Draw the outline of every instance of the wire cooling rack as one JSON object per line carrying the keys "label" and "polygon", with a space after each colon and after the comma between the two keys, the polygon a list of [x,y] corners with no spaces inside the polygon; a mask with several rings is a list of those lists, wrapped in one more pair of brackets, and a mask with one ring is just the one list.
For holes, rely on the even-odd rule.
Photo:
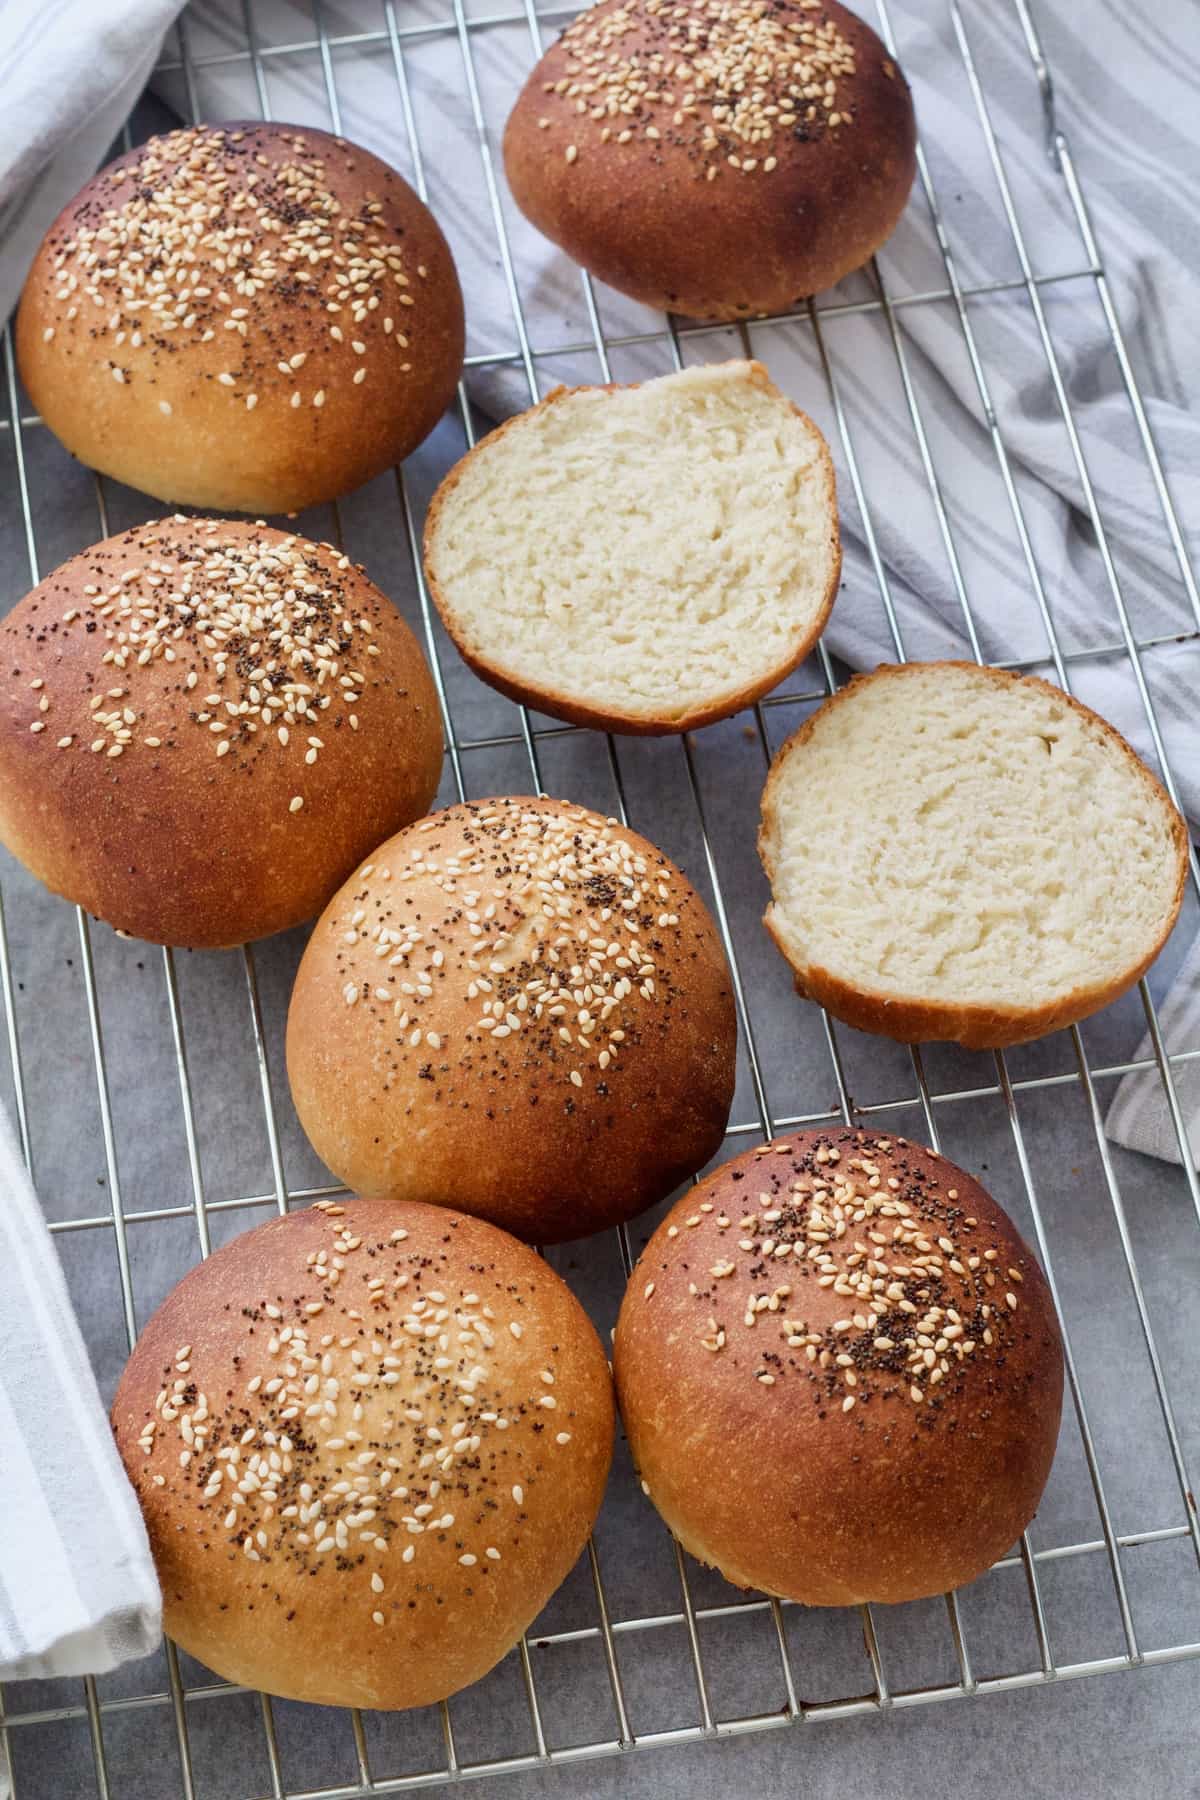
{"label": "wire cooling rack", "polygon": [[[365,546],[388,541],[413,621],[424,630],[444,712],[448,755],[442,798],[543,786],[612,809],[678,854],[710,898],[730,957],[742,1028],[742,1069],[728,1151],[797,1125],[878,1118],[985,1170],[1039,1250],[1068,1339],[1068,1405],[1059,1457],[1039,1519],[1009,1557],[973,1588],[921,1606],[817,1614],[734,1591],[681,1555],[643,1502],[621,1450],[596,1537],[580,1567],[520,1648],[478,1689],[422,1714],[361,1716],[294,1707],[225,1685],[173,1649],[108,1678],[10,1686],[0,1707],[0,1787],[32,1795],[337,1797],[417,1788],[709,1738],[780,1729],[1200,1656],[1200,1537],[1187,1460],[1200,1452],[1188,1399],[1200,1370],[1186,1325],[1200,1270],[1200,1189],[1187,1152],[1173,1074],[1200,1046],[1166,1042],[1146,983],[1116,1010],[1125,1038],[1096,1022],[1008,1056],[911,1050],[860,1038],[786,995],[783,969],[760,939],[751,852],[756,795],[770,750],[837,682],[827,652],[742,720],[676,741],[618,743],[539,719],[484,692],[458,664],[429,609],[417,553],[428,478],[419,461],[321,521],[379,574]],[[503,119],[481,71],[491,33],[520,33],[530,62],[568,13],[484,10],[453,0],[417,18],[392,0],[339,7],[336,25],[314,1],[300,34],[264,36],[257,7],[213,6],[221,31],[189,9],[164,52],[187,113],[204,118],[206,77],[233,67],[266,117],[277,72],[289,64],[316,68],[329,123],[342,128],[347,51],[371,53],[393,72],[397,156],[423,194],[433,184],[409,64],[433,38],[453,46],[493,237],[490,290],[468,292],[468,311],[497,320],[500,342],[468,356],[468,378],[502,372],[535,399],[554,381],[554,357],[591,357],[595,379],[620,378],[624,353],[648,349],[665,371],[711,342],[770,361],[780,331],[809,332],[823,393],[795,396],[827,424],[846,512],[855,511],[897,659],[906,649],[873,524],[871,474],[846,396],[842,322],[854,317],[889,346],[952,584],[974,645],[971,594],[954,535],[955,469],[931,430],[932,408],[906,348],[905,311],[940,306],[956,320],[996,462],[997,503],[1016,532],[1046,642],[1036,664],[1069,689],[1087,655],[1061,643],[979,327],[989,304],[1015,307],[1039,352],[1091,525],[1096,599],[1136,690],[1165,781],[1172,784],[1143,654],[1162,637],[1139,634],[1092,482],[1047,296],[1064,292],[1101,313],[1178,575],[1180,634],[1200,628],[1200,600],[1027,1],[1011,0],[1066,220],[1048,261],[1028,237],[974,47],[969,0],[928,0],[952,27],[963,87],[1011,240],[1012,274],[974,285],[960,277],[943,193],[922,154],[917,189],[932,217],[942,276],[929,290],[893,293],[878,266],[863,299],[834,292],[784,318],[731,329],[653,319],[642,332],[605,333],[604,300],[582,276],[583,339],[544,346],[517,268],[496,148]],[[291,1116],[278,1053],[293,949],[273,944],[214,960],[131,946],[46,896],[6,862],[0,964],[11,1101],[105,1385],[151,1306],[188,1262],[267,1212],[338,1191],[311,1166]],[[7,544],[28,560],[7,581],[12,598],[69,551],[129,521],[130,496],[96,480],[89,524],[63,526],[56,490],[81,481],[22,404],[9,339],[5,339]],[[1157,1074],[1184,1159],[1182,1169],[1131,1157],[1106,1141],[1101,1114],[1117,1078],[1137,1068]],[[555,1256],[606,1331],[644,1228]],[[65,1115],[90,1142],[104,1205],[66,1199]],[[464,387],[442,468],[476,436],[478,417]],[[239,1178],[238,1136],[256,1132],[266,1179]],[[891,14],[878,0],[878,26],[893,48]],[[1144,1027],[1152,1054],[1128,1058]]]}

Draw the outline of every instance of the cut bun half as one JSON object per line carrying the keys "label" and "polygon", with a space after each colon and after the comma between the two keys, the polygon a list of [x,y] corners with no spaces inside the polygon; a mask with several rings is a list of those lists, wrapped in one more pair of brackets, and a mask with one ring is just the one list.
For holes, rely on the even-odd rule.
{"label": "cut bun half", "polygon": [[425,566],[431,592],[458,651],[480,676],[509,697],[572,723],[642,734],[681,732],[728,716],[764,696],[800,663],[819,637],[832,606],[841,567],[833,466],[822,433],[773,384],[759,363],[740,361],[691,368],[635,387],[562,388],[488,437],[452,469],[434,497],[425,529]]}
{"label": "cut bun half", "polygon": [[1187,826],[1165,791],[1116,730],[1088,708],[1042,680],[971,663],[889,665],[856,679],[817,710],[778,753],[764,790],[759,847],[773,893],[765,924],[793,970],[798,990],[857,1028],[905,1041],[952,1040],[977,1049],[1031,1040],[1093,1014],[1131,987],[1159,954],[1179,914],[1187,871]]}

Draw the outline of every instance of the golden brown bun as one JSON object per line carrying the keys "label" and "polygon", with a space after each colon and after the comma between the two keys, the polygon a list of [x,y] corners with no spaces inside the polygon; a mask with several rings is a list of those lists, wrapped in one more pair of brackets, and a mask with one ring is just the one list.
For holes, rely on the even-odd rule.
{"label": "golden brown bun", "polygon": [[516,1643],[578,1558],[598,1511],[611,1458],[614,1418],[609,1370],[596,1333],[566,1285],[534,1252],[480,1221],[422,1205],[361,1198],[280,1217],[236,1239],[186,1275],[147,1323],[122,1378],[111,1412],[117,1443],[145,1515],[163,1596],[165,1629],[184,1649],[229,1681],[310,1702],[395,1709],[434,1703],[480,1678]]}
{"label": "golden brown bun", "polygon": [[[463,301],[449,249],[432,215],[399,174],[362,148],[306,126],[234,122],[180,130],[151,140],[108,165],[66,208],[44,239],[25,285],[17,320],[17,356],[29,396],[52,431],[85,463],[162,500],[221,511],[290,512],[348,491],[406,456],[431,430],[453,395],[463,359]],[[206,225],[199,236],[190,222],[202,206]]]}
{"label": "golden brown bun", "polygon": [[[1111,1003],[1142,977],[1161,951],[1178,918],[1189,870],[1187,825],[1161,784],[1112,725],[1073,697],[1036,677],[967,662],[889,664],[855,677],[814,712],[776,753],[763,793],[759,851],[774,895],[763,922],[792,970],[797,991],[854,1027],[904,1042],[955,1041],[971,1048],[1009,1047],[1076,1023]],[[833,826],[823,772],[837,759],[843,864],[836,879],[836,928],[832,931],[819,872],[788,870],[799,845],[809,847],[812,864],[832,869],[824,850]],[[871,959],[850,931],[865,894],[888,899]],[[1029,923],[1025,936],[1003,936],[1014,916]],[[872,719],[864,709],[884,701],[889,711]],[[795,816],[797,793],[807,817]]]}
{"label": "golden brown bun", "polygon": [[426,811],[437,789],[443,737],[433,683],[415,639],[390,602],[338,550],[256,524],[176,518],[134,528],[82,552],[46,578],[0,625],[0,840],[48,886],[128,934],[166,944],[224,948],[311,919],[372,843]]}
{"label": "golden brown bun", "polygon": [[915,172],[915,124],[908,84],[874,32],[834,0],[808,7],[797,0],[692,0],[673,6],[653,0],[603,0],[576,20],[537,63],[510,116],[504,139],[505,168],[517,205],[541,231],[597,277],[646,304],[690,316],[733,318],[780,311],[864,264],[891,233],[904,208]]}
{"label": "golden brown bun", "polygon": [[288,1070],[296,1111],[318,1154],[348,1187],[461,1207],[540,1244],[586,1235],[628,1218],[661,1199],[714,1154],[722,1139],[734,1088],[736,1023],[729,973],[712,918],[678,869],[646,840],[595,813],[560,800],[506,797],[450,807],[384,843],[331,901],[313,933],[297,975],[286,1032]]}
{"label": "golden brown bun", "polygon": [[737,1584],[816,1606],[926,1597],[972,1580],[1012,1546],[1036,1510],[1054,1455],[1061,1412],[1063,1357],[1052,1301],[1039,1267],[1006,1215],[974,1179],[935,1153],[890,1135],[835,1129],[782,1139],[723,1165],[673,1208],[638,1260],[621,1310],[613,1350],[619,1402],[634,1461],[654,1503],[687,1550]]}

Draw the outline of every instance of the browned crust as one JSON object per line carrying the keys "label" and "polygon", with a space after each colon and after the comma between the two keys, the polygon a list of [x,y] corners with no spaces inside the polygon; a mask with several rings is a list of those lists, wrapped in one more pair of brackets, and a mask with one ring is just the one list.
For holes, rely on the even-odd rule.
{"label": "browned crust", "polygon": [[[152,554],[171,562],[160,535],[185,552],[208,541],[283,543],[288,535],[243,521],[221,521],[215,541],[201,535],[210,520],[142,525],[85,550],[54,571],[0,622],[0,839],[47,887],[132,936],[179,946],[219,949],[289,928],[315,916],[337,885],[378,840],[423,814],[437,791],[444,745],[436,691],[416,639],[388,599],[354,566],[339,570],[340,551],[296,539],[372,627],[381,654],[370,662],[356,730],[328,730],[317,762],[305,763],[306,730],[295,725],[287,749],[265,731],[219,759],[205,727],[192,721],[197,699],[184,683],[197,658],[181,650],[175,661],[130,662],[119,679],[140,721],[128,750],[114,761],[89,749],[96,734],[89,701],[107,690],[113,670],[100,662],[108,646],[87,586],[103,590],[118,572]],[[46,730],[34,735],[29,725],[39,717],[33,679],[44,680]],[[153,722],[162,743],[157,749],[142,742]],[[288,804],[298,794],[305,804],[294,814]]]}
{"label": "browned crust", "polygon": [[[140,349],[94,339],[94,307],[84,302],[72,322],[53,267],[55,254],[79,224],[91,221],[100,200],[128,198],[133,182],[111,184],[110,172],[134,166],[145,145],[113,161],[64,209],[43,240],[23,289],[14,337],[21,375],[33,403],[56,436],[84,463],[159,499],[220,512],[286,513],[342,495],[404,458],[428,435],[453,397],[465,347],[462,297],[450,250],[430,211],[398,173],[366,150],[307,126],[228,120],[219,129],[245,132],[247,149],[281,162],[291,153],[286,142],[298,134],[324,159],[329,190],[354,213],[370,193],[385,205],[380,219],[396,231],[407,259],[428,269],[416,305],[403,311],[409,348],[401,354],[381,324],[387,309],[379,307],[345,332],[365,342],[366,381],[353,385],[356,360],[349,343],[333,343],[323,299],[260,291],[246,339],[220,329],[208,344],[180,329],[168,339],[148,331]],[[259,396],[252,412],[216,378],[232,365]],[[278,361],[300,351],[307,357],[300,376],[281,373]],[[116,357],[128,373],[123,386],[113,381],[109,358]],[[288,401],[294,389],[303,389],[305,403],[293,410]],[[327,396],[320,409],[308,402],[319,387]]]}
{"label": "browned crust", "polygon": [[[402,884],[408,910],[390,924],[419,915],[426,942],[444,953],[435,996],[412,1022],[438,1033],[436,1048],[396,1027],[393,1004],[369,991],[348,1007],[343,984],[360,980],[359,949],[343,945],[350,920],[388,895],[396,905],[398,882],[352,878],[330,902],[305,949],[289,1008],[286,1047],[289,1081],[297,1116],[321,1158],[350,1188],[460,1207],[539,1245],[580,1238],[627,1220],[663,1199],[719,1151],[735,1089],[737,1025],[731,978],[715,923],[698,894],[664,854],[639,835],[614,825],[611,832],[645,858],[651,875],[670,880],[676,924],[658,924],[658,899],[642,935],[655,946],[655,1004],[621,1012],[625,1041],[607,1069],[559,1040],[558,1021],[518,1031],[500,1044],[479,1029],[480,1007],[468,961],[487,940],[475,934],[461,907],[433,882],[415,875]],[[414,843],[440,861],[469,847],[487,868],[493,855],[480,835],[479,817],[500,805],[604,821],[560,799],[508,797],[451,806],[372,852],[373,871],[406,866]],[[497,913],[506,930],[524,929],[500,900]],[[569,1081],[577,1064],[582,1086]]]}
{"label": "browned crust", "polygon": [[810,737],[816,719],[870,681],[901,678],[934,665],[967,670],[1001,685],[1017,682],[1034,685],[1087,718],[1116,744],[1171,820],[1171,835],[1177,858],[1176,886],[1169,916],[1157,941],[1116,980],[1083,985],[1038,1007],[959,1005],[894,994],[852,983],[814,962],[797,966],[771,904],[763,918],[767,930],[792,970],[797,991],[855,1028],[902,1042],[952,1041],[971,1049],[1002,1048],[1026,1042],[1084,1020],[1118,998],[1141,978],[1159,955],[1177,920],[1187,882],[1188,840],[1186,823],[1161,784],[1114,727],[1085,704],[1041,678],[969,662],[948,660],[943,664],[883,664],[870,673],[859,674],[829,698],[793,733],[775,756],[763,793],[758,849],[769,880],[774,883],[775,867],[770,839],[775,800],[775,786],[786,758]]}
{"label": "browned crust", "polygon": [[713,702],[669,719],[590,706],[558,690],[531,685],[473,646],[441,586],[434,563],[433,540],[442,512],[471,460],[491,452],[505,432],[575,393],[620,391],[621,383],[557,387],[537,405],[505,421],[456,463],[440,483],[427,512],[422,544],[427,585],[447,631],[464,662],[484,681],[511,700],[576,725],[629,735],[675,735],[697,729],[733,715],[763,698],[802,663],[822,634],[834,604],[840,580],[842,559],[834,465],[823,434],[807,414],[776,389],[764,365],[750,361],[751,378],[782,398],[813,435],[825,478],[825,504],[830,519],[831,571],[826,591],[809,631],[797,638],[795,650],[757,679]]}
{"label": "browned crust", "polygon": [[[307,1702],[401,1709],[435,1702],[482,1677],[514,1644],[567,1574],[582,1549],[601,1502],[612,1450],[615,1409],[604,1351],[585,1313],[564,1282],[534,1252],[482,1222],[434,1207],[357,1198],[332,1220],[316,1207],[286,1215],[238,1237],[186,1274],[147,1322],[124,1372],[111,1411],[117,1445],[143,1510],[163,1595],[165,1628],[184,1649],[227,1680]],[[408,1301],[431,1288],[457,1299],[469,1290],[494,1308],[498,1326],[489,1356],[489,1385],[514,1406],[510,1429],[486,1436],[466,1475],[443,1482],[443,1495],[457,1515],[452,1529],[419,1537],[420,1554],[405,1566],[403,1518],[417,1498],[384,1499],[378,1517],[392,1535],[385,1553],[369,1556],[352,1541],[349,1554],[318,1558],[295,1542],[296,1524],[266,1521],[275,1544],[254,1562],[242,1553],[241,1533],[224,1526],[229,1487],[210,1502],[203,1494],[205,1462],[180,1471],[178,1427],[160,1422],[148,1455],[138,1440],[156,1414],[155,1396],[177,1378],[180,1346],[190,1346],[185,1377],[208,1400],[210,1457],[273,1410],[246,1395],[247,1381],[281,1375],[281,1357],[268,1352],[272,1324],[261,1308],[274,1300],[290,1325],[305,1301],[324,1302],[309,1343],[320,1329],[364,1344],[383,1323],[399,1332]],[[373,1448],[390,1441],[407,1462],[411,1432],[388,1418],[395,1409],[376,1386],[364,1400]],[[339,1461],[302,1419],[293,1426],[300,1477],[317,1483]],[[337,1288],[326,1285],[305,1259],[334,1247],[335,1226],[352,1225],[362,1247],[347,1255]],[[382,1298],[367,1282],[398,1270],[408,1278],[402,1294]],[[557,1396],[557,1410],[541,1414],[529,1401],[542,1390]],[[419,1382],[412,1396],[426,1406],[439,1403],[436,1389]],[[542,1421],[571,1432],[569,1443],[558,1445]],[[374,1568],[385,1578],[383,1599],[369,1584]],[[343,1349],[336,1369],[344,1384],[350,1356]],[[538,1378],[547,1363],[556,1379],[551,1391]],[[457,1560],[465,1547],[479,1555],[470,1568]],[[501,1547],[498,1561],[483,1557],[488,1541]],[[523,1322],[520,1341],[507,1328],[512,1317]],[[399,1227],[409,1236],[397,1247],[389,1235]],[[383,1629],[370,1622],[376,1608],[384,1609]],[[524,1488],[519,1507],[510,1492],[513,1482]]]}
{"label": "browned crust", "polygon": [[[974,1579],[1012,1546],[1035,1512],[1053,1460],[1061,1414],[1064,1360],[1052,1297],[1036,1260],[1002,1209],[971,1176],[926,1148],[886,1134],[837,1128],[796,1134],[724,1163],[671,1210],[648,1243],[631,1275],[614,1336],[614,1369],[622,1418],[636,1469],[664,1520],[688,1550],[737,1585],[820,1606],[902,1602],[935,1594]],[[992,1348],[977,1340],[974,1355],[913,1404],[903,1351],[894,1372],[862,1358],[854,1389],[787,1344],[778,1313],[760,1312],[753,1330],[742,1325],[746,1302],[790,1282],[782,1309],[822,1335],[863,1303],[819,1288],[811,1264],[743,1252],[743,1219],[784,1193],[822,1145],[847,1162],[866,1152],[879,1172],[878,1198],[903,1198],[934,1233],[993,1252],[997,1286],[982,1289],[1000,1315]],[[705,1347],[710,1312],[725,1334],[719,1351]],[[758,1224],[748,1238],[781,1228]],[[1006,1289],[1019,1299],[1009,1312]]]}
{"label": "browned crust", "polygon": [[[737,319],[785,310],[801,298],[826,289],[869,260],[891,233],[906,204],[915,172],[916,129],[909,87],[874,31],[834,0],[821,10],[854,45],[859,71],[849,84],[854,124],[807,141],[779,138],[770,145],[780,165],[773,173],[742,177],[726,167],[709,183],[704,162],[671,141],[669,125],[659,145],[600,143],[597,127],[579,118],[574,97],[545,90],[565,78],[568,56],[560,41],[547,50],[529,77],[508,120],[503,145],[506,174],[517,206],[542,233],[598,278],[647,305],[686,316]],[[640,43],[646,57],[657,48],[648,30]],[[601,0],[594,13],[611,12],[622,0]],[[579,158],[568,165],[564,151],[575,143]],[[637,43],[632,33],[620,41],[627,52]],[[797,19],[812,19],[796,6]]]}

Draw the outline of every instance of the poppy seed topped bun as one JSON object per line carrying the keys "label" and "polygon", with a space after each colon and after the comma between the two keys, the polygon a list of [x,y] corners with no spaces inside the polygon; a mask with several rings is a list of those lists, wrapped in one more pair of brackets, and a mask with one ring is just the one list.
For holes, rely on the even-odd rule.
{"label": "poppy seed topped bun", "polygon": [[52,573],[0,622],[0,841],[52,889],[132,936],[172,945],[225,947],[285,929],[313,917],[361,856],[384,835],[424,813],[437,789],[443,741],[435,688],[415,639],[388,599],[339,550],[257,524],[178,517],[140,526],[81,552]]}
{"label": "poppy seed topped bun", "polygon": [[191,1654],[228,1681],[322,1704],[404,1709],[437,1701],[483,1676],[517,1641],[579,1556],[599,1508],[611,1456],[614,1417],[609,1372],[597,1334],[565,1284],[537,1255],[502,1232],[444,1209],[360,1198],[290,1214],[238,1237],[187,1274],[148,1321],[123,1374],[111,1412],[117,1443],[144,1512],[163,1595],[165,1629]]}
{"label": "poppy seed topped bun", "polygon": [[44,239],[25,285],[17,320],[16,345],[22,380],[47,425],[82,462],[165,501],[221,511],[290,512],[348,491],[404,457],[428,434],[452,397],[463,359],[463,301],[449,249],[429,210],[396,171],[360,147],[306,126],[237,122],[184,129],[148,140],[101,171],[63,212]]}
{"label": "poppy seed topped bun", "polygon": [[686,315],[733,319],[783,310],[864,264],[891,233],[905,206],[915,172],[915,126],[909,86],[874,31],[834,0],[601,0],[574,20],[534,68],[510,116],[504,138],[505,168],[517,205],[542,232],[601,280],[649,305]]}
{"label": "poppy seed topped bun", "polygon": [[631,1276],[614,1338],[614,1369],[629,1448],[650,1497],[686,1549],[736,1584],[812,1605],[899,1602],[936,1594],[972,1580],[1011,1548],[1036,1511],[1053,1460],[1061,1415],[1063,1354],[1051,1293],[1035,1260],[1004,1211],[972,1177],[932,1151],[889,1134],[835,1128],[782,1138],[724,1164],[675,1206],[651,1239]]}
{"label": "poppy seed topped bun", "polygon": [[295,1109],[318,1154],[349,1188],[460,1207],[539,1244],[580,1237],[625,1220],[662,1199],[717,1152],[735,1089],[736,1019],[729,971],[713,919],[680,870],[646,840],[610,819],[560,799],[502,797],[449,807],[380,845],[329,903],[308,944],[296,978],[287,1026],[287,1065]]}

